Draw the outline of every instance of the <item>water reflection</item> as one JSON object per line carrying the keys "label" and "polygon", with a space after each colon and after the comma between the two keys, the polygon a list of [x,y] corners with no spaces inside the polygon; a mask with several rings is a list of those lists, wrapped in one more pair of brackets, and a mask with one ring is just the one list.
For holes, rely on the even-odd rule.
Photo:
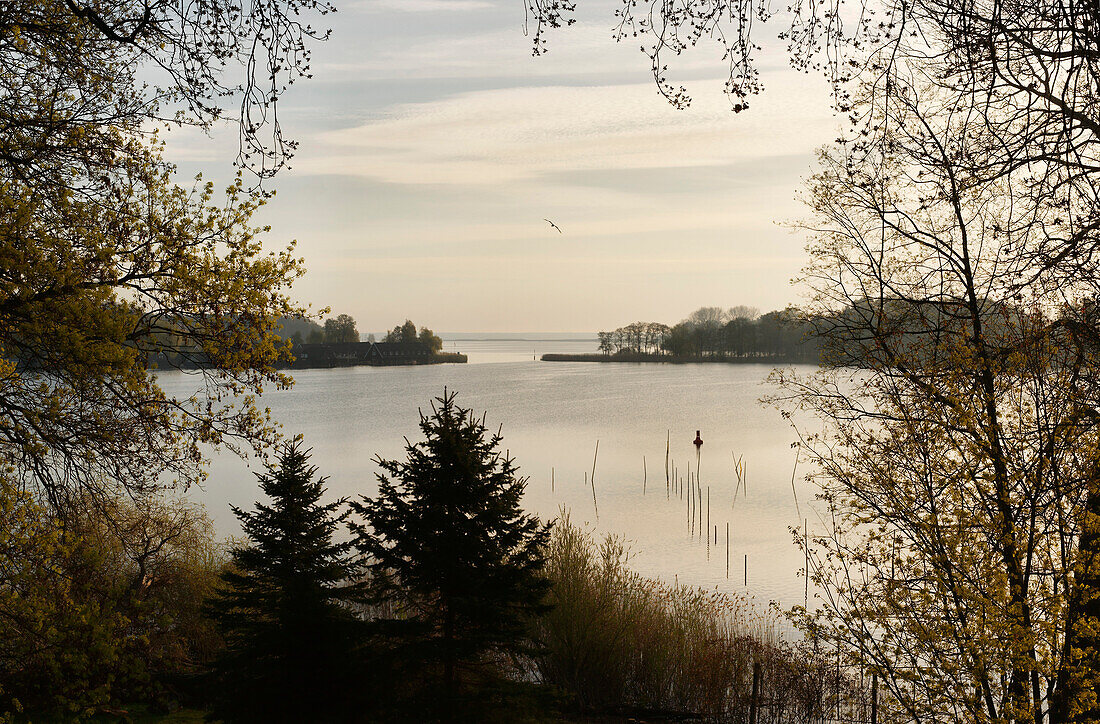
{"label": "water reflection", "polygon": [[[321,473],[328,476],[332,497],[372,494],[376,488],[372,456],[402,457],[404,436],[418,440],[418,412],[446,387],[457,391],[460,405],[486,412],[489,426],[503,425],[504,443],[530,480],[524,506],[546,518],[570,509],[574,520],[625,535],[632,541],[635,568],[646,575],[744,593],[744,560],[748,558],[748,594],[790,605],[803,601],[802,558],[787,527],[798,524],[791,482],[795,434],[776,411],[758,405],[770,365],[641,365],[523,362],[391,368],[358,368],[300,371],[294,389],[265,394],[263,400],[289,434],[303,433]],[[220,532],[227,535],[239,532],[228,505],[249,506],[257,495],[253,477],[243,462],[226,453],[215,457],[206,489],[195,494],[207,505]],[[704,535],[699,533],[699,515],[689,518],[689,467],[692,481],[698,471],[702,495]],[[168,373],[161,381],[169,391],[188,395],[189,377]],[[665,480],[666,439],[669,447],[669,473],[683,479],[683,494]],[[600,511],[597,524],[590,480],[596,440],[600,448],[595,468],[595,492]],[[804,482],[796,483],[804,517],[813,494]],[[745,466],[744,488],[735,501],[738,456]],[[693,440],[698,429],[704,440],[697,466]],[[728,522],[730,573],[726,575],[726,526]],[[707,528],[705,505],[709,487],[710,522]],[[523,354],[520,346],[498,354]]]}

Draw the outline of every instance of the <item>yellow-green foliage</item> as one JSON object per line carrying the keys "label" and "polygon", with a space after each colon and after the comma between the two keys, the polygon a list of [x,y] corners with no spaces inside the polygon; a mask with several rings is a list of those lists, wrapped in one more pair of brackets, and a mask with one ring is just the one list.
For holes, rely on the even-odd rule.
{"label": "yellow-green foliage", "polygon": [[224,560],[212,540],[210,522],[198,508],[175,501],[153,500],[118,502],[81,510],[80,517],[63,525],[31,496],[0,475],[0,718],[27,712],[70,720],[82,719],[120,698],[156,696],[162,678],[191,672],[207,658],[219,642],[201,615],[201,602],[208,593]]}
{"label": "yellow-green foliage", "polygon": [[[40,189],[0,180],[0,299],[9,311],[0,324],[0,393],[7,402],[0,414],[0,451],[19,463],[18,474],[47,492],[54,503],[105,486],[141,490],[161,473],[186,481],[202,477],[200,445],[273,439],[273,424],[250,397],[265,384],[289,385],[291,380],[274,369],[289,348],[275,333],[277,318],[300,312],[284,295],[286,287],[303,272],[291,249],[265,254],[250,218],[263,201],[245,192],[239,180],[219,200],[211,183],[191,188],[175,186],[157,148],[122,139],[130,157],[115,166],[101,203],[89,204],[75,198],[61,185]],[[167,398],[146,368],[147,364],[198,367],[207,393],[188,400]]]}
{"label": "yellow-green foliage", "polygon": [[53,709],[70,716],[85,714],[108,700],[112,680],[101,674],[110,667],[119,652],[114,630],[124,622],[93,598],[84,596],[66,573],[75,551],[72,542],[63,538],[59,527],[30,496],[16,488],[7,477],[0,476],[0,716],[9,716],[27,707]]}
{"label": "yellow-green foliage", "polygon": [[[820,492],[815,536],[800,531],[819,602],[802,622],[838,653],[844,667],[879,676],[883,722],[1096,722],[1100,716],[1094,693],[1100,681],[1100,633],[1095,627],[1100,591],[1100,537],[1093,518],[1100,510],[1100,428],[1096,411],[1098,364],[1095,262],[1051,276],[1047,262],[1058,266],[1064,211],[1031,196],[1031,170],[1020,167],[987,176],[974,171],[986,162],[999,167],[1001,152],[974,140],[1004,110],[990,107],[970,116],[941,85],[939,69],[900,73],[888,103],[871,84],[859,88],[853,113],[883,132],[875,143],[847,137],[821,153],[819,171],[808,185],[813,234],[804,276],[823,334],[845,353],[838,359],[861,369],[823,369],[812,375],[776,372],[783,389],[774,399],[802,429],[801,454],[808,457]],[[807,423],[801,413],[813,413],[823,424]]]}

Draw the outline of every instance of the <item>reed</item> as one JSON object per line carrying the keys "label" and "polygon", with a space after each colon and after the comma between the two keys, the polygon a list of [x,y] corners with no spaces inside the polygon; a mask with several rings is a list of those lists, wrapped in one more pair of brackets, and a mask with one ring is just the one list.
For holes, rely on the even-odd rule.
{"label": "reed", "polygon": [[823,708],[822,692],[830,689],[821,679],[831,670],[800,649],[779,639],[777,614],[760,610],[743,598],[717,592],[663,583],[641,576],[629,568],[630,552],[621,538],[610,536],[600,539],[577,527],[565,515],[556,523],[549,546],[547,570],[552,586],[548,603],[554,607],[536,622],[535,631],[543,650],[532,660],[535,679],[564,693],[576,708],[588,713],[645,714],[646,718],[695,719],[718,722],[746,722],[751,701],[754,664],[760,668],[758,700],[761,724],[793,723],[818,719]]}
{"label": "reed", "polygon": [[735,507],[738,493],[744,483],[744,465],[743,456],[738,456],[732,451],[730,452],[734,462],[734,472],[736,478],[731,507]]}

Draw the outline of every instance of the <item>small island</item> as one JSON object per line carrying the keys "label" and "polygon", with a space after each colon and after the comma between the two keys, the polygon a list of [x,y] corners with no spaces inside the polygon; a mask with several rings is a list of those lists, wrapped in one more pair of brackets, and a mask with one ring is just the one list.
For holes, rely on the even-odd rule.
{"label": "small island", "polygon": [[[357,330],[355,321],[350,315],[341,314],[325,320],[323,325],[304,317],[280,317],[273,332],[277,342],[289,343],[289,354],[276,361],[275,366],[280,369],[328,368],[365,365],[376,366],[420,365],[450,363],[465,363],[469,360],[465,354],[442,351],[443,342],[430,328],[418,327],[409,320],[386,333],[379,343],[371,333],[364,342]],[[205,369],[215,366],[204,349],[198,346],[182,347],[174,350],[158,350],[145,355],[145,366],[149,369],[169,369],[186,370]]]}
{"label": "small island", "polygon": [[442,339],[426,326],[418,328],[410,319],[386,333],[382,341],[376,341],[371,333],[366,341],[361,341],[354,319],[345,314],[326,320],[323,327],[310,320],[283,320],[282,329],[289,332],[293,359],[288,365],[290,369],[328,368],[365,365],[378,366],[417,365],[450,363],[465,363],[469,360],[465,354],[442,352]]}
{"label": "small island", "polygon": [[415,365],[449,363],[467,363],[467,355],[439,351],[419,342],[367,342],[301,344],[293,347],[294,360],[290,365],[290,369],[325,368],[363,365],[378,366]]}

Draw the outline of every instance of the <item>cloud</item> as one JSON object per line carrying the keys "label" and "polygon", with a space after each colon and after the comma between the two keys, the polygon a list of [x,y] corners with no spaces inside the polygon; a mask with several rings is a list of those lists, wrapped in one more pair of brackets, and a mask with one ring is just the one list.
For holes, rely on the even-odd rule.
{"label": "cloud", "polygon": [[298,158],[298,173],[358,176],[393,184],[424,184],[477,186],[514,183],[573,172],[620,171],[734,165],[803,153],[810,158],[814,149],[829,139],[833,124],[822,92],[812,93],[813,84],[783,79],[788,88],[776,88],[746,113],[733,114],[721,94],[719,81],[700,83],[700,101],[688,111],[677,111],[661,101],[650,84],[579,87],[526,87],[465,93],[440,100],[392,107],[383,117],[352,128],[318,134],[309,157]]}
{"label": "cloud", "polygon": [[[500,7],[488,15],[494,22],[483,22],[480,14],[458,14],[441,17],[438,22],[416,34],[383,35],[373,40],[366,51],[340,53],[317,63],[317,76],[322,79],[336,74],[371,80],[414,79],[530,78],[579,77],[609,79],[616,78],[651,79],[649,60],[633,39],[616,42],[613,38],[614,18],[610,14],[594,22],[579,22],[572,27],[548,31],[543,39],[547,44],[542,55],[533,56],[533,28],[522,12],[509,13],[516,5]],[[728,66],[719,43],[706,38],[670,63],[670,79],[694,90],[686,80],[723,72]],[[770,47],[759,59],[761,71],[787,67],[785,50]],[[369,34],[354,22],[335,31],[340,35]]]}
{"label": "cloud", "polygon": [[465,12],[490,9],[497,7],[492,3],[482,0],[355,0],[351,2],[341,3],[341,9],[352,9],[367,12],[395,12],[418,13],[456,12]]}
{"label": "cloud", "polygon": [[[609,63],[617,51],[624,50],[609,39],[607,30],[588,27],[570,29],[570,33],[560,38],[560,48],[544,57],[532,58],[532,39],[522,31],[522,14],[507,28],[484,29],[479,27],[469,32],[424,33],[380,38],[370,46],[369,52],[349,53],[318,63],[318,78],[339,74],[362,79],[384,80],[397,78],[408,79],[513,77],[550,76],[573,72],[604,74],[626,63]],[[632,53],[629,61],[635,71],[643,59]],[[436,0],[415,0],[429,3]]]}

